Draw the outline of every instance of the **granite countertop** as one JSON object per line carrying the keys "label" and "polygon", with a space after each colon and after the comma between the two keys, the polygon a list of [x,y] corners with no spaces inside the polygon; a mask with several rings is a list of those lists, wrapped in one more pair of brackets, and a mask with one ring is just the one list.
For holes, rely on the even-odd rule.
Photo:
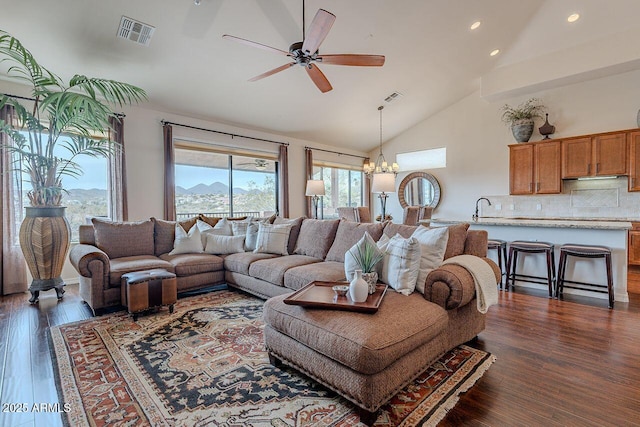
{"label": "granite countertop", "polygon": [[479,217],[477,221],[467,220],[460,220],[441,218],[432,218],[431,223],[450,224],[462,223],[467,222],[471,224],[484,225],[507,226],[535,227],[558,228],[577,228],[586,229],[619,230],[627,230],[632,228],[631,221],[635,222],[635,220],[623,219],[569,218],[531,218],[517,217],[513,218],[497,217]]}

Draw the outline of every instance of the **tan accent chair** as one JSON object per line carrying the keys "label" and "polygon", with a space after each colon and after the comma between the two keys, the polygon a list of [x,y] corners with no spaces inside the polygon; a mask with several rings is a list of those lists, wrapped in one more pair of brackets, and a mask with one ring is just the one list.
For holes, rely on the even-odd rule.
{"label": "tan accent chair", "polygon": [[371,223],[371,215],[369,207],[363,206],[359,207],[338,207],[337,210],[339,217],[350,221],[362,223]]}
{"label": "tan accent chair", "polygon": [[404,209],[403,220],[403,224],[408,225],[420,225],[420,224],[428,226],[432,214],[433,208],[426,206],[408,206]]}

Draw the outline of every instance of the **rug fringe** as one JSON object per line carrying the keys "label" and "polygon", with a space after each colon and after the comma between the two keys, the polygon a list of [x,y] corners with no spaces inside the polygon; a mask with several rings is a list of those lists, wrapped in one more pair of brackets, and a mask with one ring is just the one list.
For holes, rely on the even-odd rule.
{"label": "rug fringe", "polygon": [[472,375],[471,375],[457,388],[456,393],[440,405],[437,410],[434,411],[429,420],[422,425],[422,427],[435,427],[438,423],[444,419],[448,412],[453,409],[459,400],[459,396],[467,391],[478,381],[496,360],[494,355],[489,354],[489,357],[481,364],[476,368]]}

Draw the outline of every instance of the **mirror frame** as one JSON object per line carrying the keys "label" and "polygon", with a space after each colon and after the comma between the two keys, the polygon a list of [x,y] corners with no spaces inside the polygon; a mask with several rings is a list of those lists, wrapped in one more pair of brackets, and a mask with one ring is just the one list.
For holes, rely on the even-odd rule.
{"label": "mirror frame", "polygon": [[423,178],[430,182],[434,189],[434,196],[432,201],[430,204],[426,205],[435,209],[438,205],[440,201],[441,194],[441,190],[440,185],[436,178],[432,174],[425,172],[413,172],[404,177],[401,182],[398,189],[398,195],[399,201],[402,207],[405,208],[409,206],[405,198],[405,188],[410,181],[415,178]]}

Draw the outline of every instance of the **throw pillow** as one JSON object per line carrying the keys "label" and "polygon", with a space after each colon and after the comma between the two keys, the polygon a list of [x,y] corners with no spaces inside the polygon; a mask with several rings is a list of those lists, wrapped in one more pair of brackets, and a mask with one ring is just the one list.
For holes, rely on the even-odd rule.
{"label": "throw pillow", "polygon": [[258,226],[259,226],[256,243],[256,248],[253,252],[260,253],[271,253],[281,255],[288,255],[288,243],[293,224],[267,224],[259,223]]}
{"label": "throw pillow", "polygon": [[389,240],[383,259],[382,272],[380,280],[389,285],[398,292],[407,295],[411,294],[415,288],[418,276],[420,263],[420,245],[417,239],[413,237],[406,239],[397,234]]}
{"label": "throw pillow", "polygon": [[257,221],[252,223],[248,224],[245,237],[245,251],[253,251],[256,249],[258,233],[259,229],[259,224]]}
{"label": "throw pillow", "polygon": [[200,231],[198,227],[191,227],[188,233],[178,224],[175,225],[175,232],[174,249],[168,254],[172,255],[194,253],[203,253],[203,245]]}
{"label": "throw pillow", "polygon": [[334,241],[340,220],[328,220],[304,219],[302,223],[299,235],[296,244],[294,254],[310,256],[315,258],[324,259]]}
{"label": "throw pillow", "polygon": [[[369,233],[365,231],[365,232],[361,239],[346,252],[344,256],[344,260],[345,276],[348,281],[352,280],[355,270],[362,269],[356,260],[355,255],[362,253],[367,245],[371,245],[374,249],[374,256],[376,257],[384,254],[383,250],[379,249],[376,243]],[[379,270],[383,264],[380,261],[376,267],[376,269],[380,275]]]}
{"label": "throw pillow", "polygon": [[250,222],[244,221],[232,221],[230,223],[232,230],[232,235],[235,236],[245,236]]}
{"label": "throw pillow", "polygon": [[292,219],[277,217],[272,224],[278,225],[281,224],[292,224],[291,231],[289,236],[288,249],[288,254],[294,254],[295,247],[301,227],[302,222],[304,218],[302,217]]}
{"label": "throw pillow", "polygon": [[466,239],[467,235],[467,231],[469,227],[468,223],[458,224],[447,227],[449,231],[449,236],[446,250],[444,256],[444,260],[455,256],[462,255],[464,252]]}
{"label": "throw pillow", "polygon": [[360,223],[342,220],[339,225],[332,245],[326,256],[326,261],[331,261],[344,262],[347,251],[361,239],[365,232],[368,232],[374,241],[379,240],[383,232],[384,225],[380,223]]}
{"label": "throw pillow", "polygon": [[205,253],[220,255],[221,254],[228,254],[244,252],[244,246],[245,236],[230,236],[211,234],[206,234],[206,246],[204,250]]}
{"label": "throw pillow", "polygon": [[154,225],[151,220],[136,222],[113,222],[92,218],[92,222],[94,229],[96,246],[107,254],[110,259],[124,257],[140,255],[152,255],[154,252]]}
{"label": "throw pillow", "polygon": [[445,227],[429,229],[420,225],[412,235],[420,244],[421,252],[419,271],[416,288],[419,292],[424,293],[425,282],[428,275],[431,271],[439,267],[443,261],[449,237],[449,229]]}

